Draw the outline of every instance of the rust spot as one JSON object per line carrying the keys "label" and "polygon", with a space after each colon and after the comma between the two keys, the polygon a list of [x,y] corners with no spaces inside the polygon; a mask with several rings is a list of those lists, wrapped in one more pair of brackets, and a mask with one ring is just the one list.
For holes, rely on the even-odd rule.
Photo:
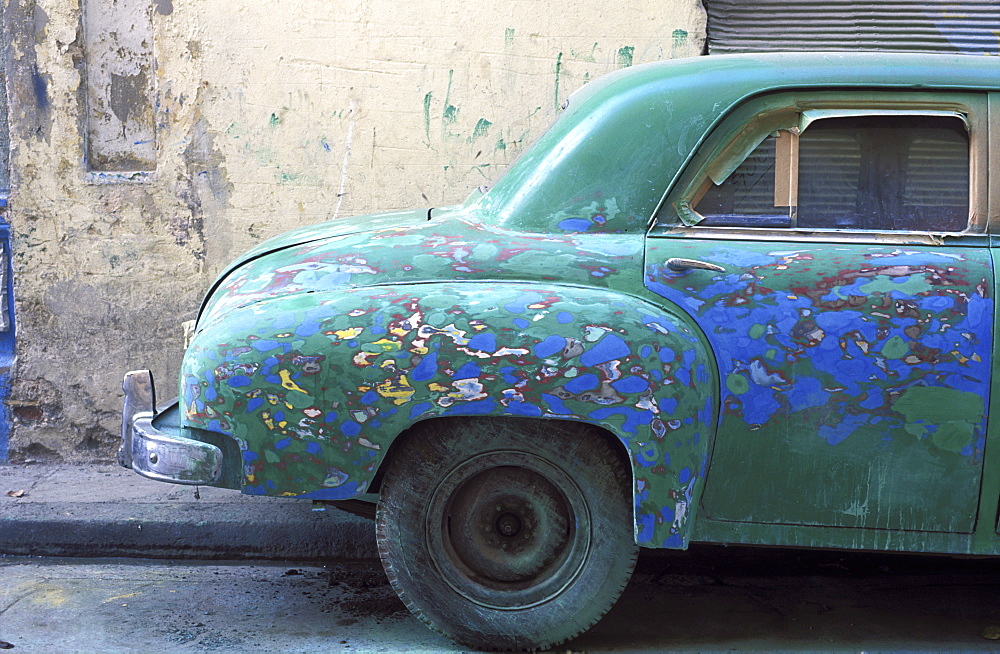
{"label": "rust spot", "polygon": [[12,407],[12,413],[16,419],[29,422],[36,422],[41,421],[44,417],[44,413],[40,406],[36,405],[24,405]]}

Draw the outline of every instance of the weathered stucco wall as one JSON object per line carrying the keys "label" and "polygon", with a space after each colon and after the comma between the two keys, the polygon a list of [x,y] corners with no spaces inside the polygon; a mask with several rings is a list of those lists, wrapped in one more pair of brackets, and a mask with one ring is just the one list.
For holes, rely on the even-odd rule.
{"label": "weathered stucco wall", "polygon": [[[151,367],[163,398],[173,395],[183,336],[180,323],[193,317],[201,295],[229,259],[257,242],[296,226],[375,211],[456,203],[495,176],[550,123],[562,101],[588,80],[625,65],[702,53],[705,34],[705,16],[698,0],[674,0],[645,7],[586,0],[573,6],[510,0],[489,3],[379,0],[343,5],[320,2],[154,0],[148,5],[130,0],[50,0],[8,0],[3,21],[11,44],[7,84],[11,105],[13,187],[9,215],[13,231],[19,350],[10,404],[14,420],[9,459],[108,459],[116,447],[121,373],[133,367]],[[96,12],[87,1],[110,5]]]}

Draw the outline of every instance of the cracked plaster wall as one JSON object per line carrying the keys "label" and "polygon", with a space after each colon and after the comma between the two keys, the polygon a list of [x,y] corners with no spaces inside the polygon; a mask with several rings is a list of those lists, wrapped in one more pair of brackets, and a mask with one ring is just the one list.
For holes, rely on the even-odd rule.
{"label": "cracked plaster wall", "polygon": [[[564,5],[506,0],[488,4],[434,0],[402,3],[380,0],[344,5],[319,2],[153,0],[148,9],[152,27],[150,100],[155,128],[155,172],[134,182],[98,183],[87,163],[88,126],[101,119],[101,103],[87,98],[86,43],[95,43],[92,23],[85,40],[81,4],[78,0],[8,0],[3,14],[10,43],[7,86],[10,99],[13,187],[8,218],[12,227],[19,345],[10,405],[14,420],[9,459],[111,459],[118,438],[121,376],[128,368],[151,367],[163,399],[174,395],[183,335],[180,322],[193,318],[202,294],[230,258],[263,239],[297,226],[375,211],[458,203],[475,187],[495,178],[552,120],[561,102],[588,80],[626,65],[702,53],[705,36],[705,15],[698,0],[676,0],[644,6],[583,0],[568,14]],[[128,108],[133,93],[106,98],[117,116],[148,116],[141,107]],[[123,47],[122,57],[140,56]]]}

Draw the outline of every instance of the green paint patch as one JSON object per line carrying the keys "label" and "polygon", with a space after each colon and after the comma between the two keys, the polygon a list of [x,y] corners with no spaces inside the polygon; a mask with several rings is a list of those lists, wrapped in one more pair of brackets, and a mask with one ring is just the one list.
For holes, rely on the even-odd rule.
{"label": "green paint patch", "polygon": [[932,286],[926,279],[924,275],[912,275],[905,278],[905,281],[899,281],[901,277],[894,277],[886,275],[878,275],[868,283],[860,286],[859,290],[867,294],[878,292],[888,293],[894,291],[908,295],[914,295],[932,290]]}
{"label": "green paint patch", "polygon": [[451,93],[454,76],[454,70],[449,70],[449,76],[441,122],[441,130],[442,140],[449,141],[453,141],[461,138],[461,135],[453,132],[448,128],[458,122],[459,114],[459,108],[451,103]]}
{"label": "green paint patch", "polygon": [[275,128],[280,124],[280,120],[276,113],[272,113],[270,117],[269,122],[270,127]]}
{"label": "green paint patch", "polygon": [[450,103],[450,96],[453,82],[454,70],[449,70],[449,76],[443,113],[443,122],[447,124],[457,122],[459,109]]}
{"label": "green paint patch", "polygon": [[906,390],[894,404],[892,408],[903,416],[907,423],[903,430],[921,439],[929,436],[932,444],[942,450],[958,453],[972,442],[976,426],[981,423],[984,413],[983,400],[978,394],[941,387],[915,386]]}
{"label": "green paint patch", "polygon": [[898,336],[893,336],[887,339],[880,350],[882,355],[889,359],[900,359],[908,354],[910,348],[902,338]]}
{"label": "green paint patch", "polygon": [[319,184],[319,179],[314,175],[304,172],[298,172],[275,170],[275,178],[277,183],[283,185],[287,185],[306,186]]}
{"label": "green paint patch", "polygon": [[672,32],[673,46],[683,46],[689,35],[687,31],[682,29],[676,29]]}
{"label": "green paint patch", "polygon": [[906,390],[895,403],[893,408],[911,422],[918,421],[935,424],[956,420],[969,420],[979,423],[983,414],[983,399],[977,394],[944,387],[915,386]]}
{"label": "green paint patch", "polygon": [[315,403],[315,399],[304,392],[295,392],[293,393],[288,393],[285,398],[285,401],[292,405],[296,409],[303,409],[308,407]]}
{"label": "green paint patch", "polygon": [[432,92],[428,92],[425,96],[423,101],[425,132],[425,141],[427,145],[430,145],[430,109],[433,96]]}
{"label": "green paint patch", "polygon": [[436,270],[444,268],[446,264],[444,259],[430,254],[422,254],[413,256],[413,265],[419,269]]}
{"label": "green paint patch", "polygon": [[561,51],[557,56],[555,67],[554,101],[554,106],[557,111],[560,107],[560,102],[559,98],[560,92],[560,80],[562,72],[562,58],[563,54]]}
{"label": "green paint patch", "polygon": [[479,139],[487,136],[492,123],[484,118],[480,118],[477,122],[470,137],[467,140],[468,143],[472,143]]}
{"label": "green paint patch", "polygon": [[940,425],[938,428],[931,436],[931,440],[934,445],[943,450],[958,453],[972,442],[974,434],[974,425],[966,422],[950,422]]}
{"label": "green paint patch", "polygon": [[484,243],[473,246],[472,255],[473,260],[488,262],[494,260],[499,253],[499,249],[496,245]]}
{"label": "green paint patch", "polygon": [[622,46],[617,53],[617,68],[623,68],[633,66],[634,52],[634,46]]}
{"label": "green paint patch", "polygon": [[766,332],[766,325],[762,324],[756,324],[751,327],[749,331],[749,335],[751,339],[757,340],[764,336]]}
{"label": "green paint patch", "polygon": [[505,45],[512,45],[515,35],[515,28],[505,28]]}
{"label": "green paint patch", "polygon": [[740,395],[749,391],[750,387],[750,382],[743,376],[739,374],[734,373],[727,375],[726,382],[726,386],[733,394]]}

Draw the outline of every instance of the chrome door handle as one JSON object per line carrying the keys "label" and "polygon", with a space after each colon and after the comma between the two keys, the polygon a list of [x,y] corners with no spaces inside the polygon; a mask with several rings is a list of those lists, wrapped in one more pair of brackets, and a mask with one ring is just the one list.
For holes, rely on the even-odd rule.
{"label": "chrome door handle", "polygon": [[717,272],[725,272],[725,268],[718,265],[693,259],[675,258],[670,258],[666,261],[666,265],[670,270],[677,271],[682,271],[696,269],[707,270]]}

